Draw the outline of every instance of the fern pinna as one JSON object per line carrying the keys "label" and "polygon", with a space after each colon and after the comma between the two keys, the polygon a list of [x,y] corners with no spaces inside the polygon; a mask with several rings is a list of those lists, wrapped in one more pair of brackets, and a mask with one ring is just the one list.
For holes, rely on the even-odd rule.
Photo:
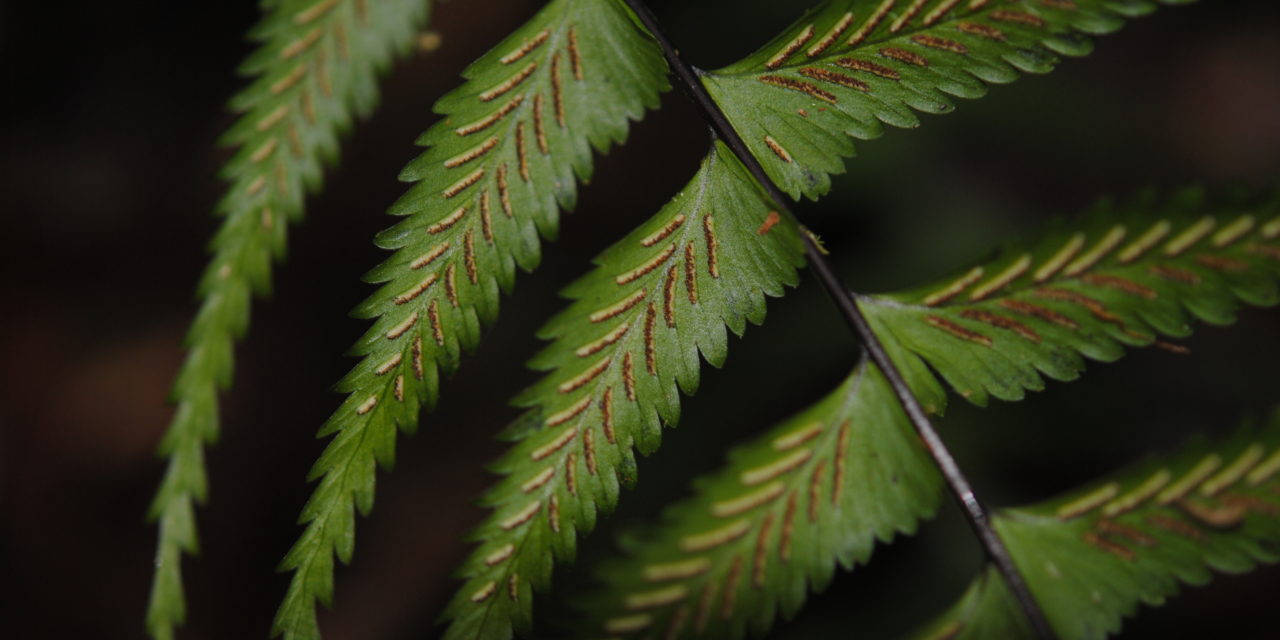
{"label": "fern pinna", "polygon": [[1275,277],[1280,266],[1280,218],[1274,217],[1280,203],[1274,200],[1259,204],[1256,209],[1236,206],[1208,207],[1201,192],[1192,188],[1158,204],[1153,195],[1120,205],[1103,203],[1080,225],[1062,226],[1032,246],[1012,249],[951,279],[902,294],[864,298],[861,304],[884,341],[911,353],[900,358],[900,366],[914,387],[933,377],[923,365],[934,368],[959,394],[982,406],[990,395],[1003,400],[1021,400],[1025,391],[1043,388],[1041,374],[1059,380],[1073,380],[1084,366],[1081,356],[1103,361],[1116,360],[1125,346],[1153,345],[1161,337],[1185,337],[1191,330],[1188,321],[1193,318],[1216,324],[1232,323],[1238,302],[1270,307],[1280,299]]}
{"label": "fern pinna", "polygon": [[719,367],[727,355],[727,329],[741,335],[748,320],[758,323],[764,320],[765,296],[781,296],[784,286],[796,284],[803,254],[796,225],[779,219],[758,186],[734,156],[718,142],[691,183],[664,209],[597,259],[598,268],[565,290],[576,301],[548,323],[541,336],[555,341],[534,359],[531,366],[551,372],[515,401],[531,408],[506,434],[519,442],[493,468],[506,476],[483,500],[495,510],[473,535],[481,544],[460,569],[466,581],[446,612],[452,620],[446,638],[510,637],[513,628],[528,629],[533,591],[547,588],[554,559],[572,557],[578,532],[593,529],[599,512],[611,510],[618,499],[619,485],[635,482],[634,446],[647,453],[658,447],[661,424],[674,425],[679,415],[679,393],[697,390],[701,357]]}
{"label": "fern pinna", "polygon": [[240,69],[257,79],[231,101],[231,108],[242,115],[222,140],[238,149],[221,174],[230,184],[216,211],[224,220],[211,245],[213,255],[199,285],[201,306],[186,339],[188,352],[171,395],[176,411],[159,450],[169,462],[149,515],[160,525],[147,627],[154,638],[169,638],[186,616],[180,565],[182,552],[193,553],[198,547],[193,505],[207,496],[203,446],[216,439],[218,430],[218,389],[230,386],[233,370],[233,341],[247,331],[251,294],[269,292],[271,261],[285,254],[287,224],[302,217],[306,192],[319,190],[324,164],[337,156],[339,135],[350,126],[356,116],[371,113],[377,101],[377,77],[397,54],[403,54],[429,13],[427,0],[346,1],[328,0],[263,0],[264,19],[250,35],[262,44]]}
{"label": "fern pinna", "polygon": [[[818,6],[757,52],[728,67],[704,74],[701,80],[775,183],[791,196],[816,198],[830,190],[830,174],[843,173],[843,158],[854,154],[851,138],[870,140],[882,134],[884,124],[912,129],[921,123],[913,110],[931,114],[946,114],[955,108],[948,96],[973,99],[986,94],[986,83],[1008,83],[1023,73],[1046,73],[1058,62],[1057,55],[1080,56],[1092,51],[1087,34],[1108,34],[1123,25],[1125,18],[1149,14],[1158,4],[1152,0],[831,0]],[[1163,4],[1185,4],[1194,0],[1159,0]]]}
{"label": "fern pinna", "polygon": [[[1160,457],[1076,492],[1039,505],[1005,510],[994,521],[1062,638],[1071,640],[1100,639],[1118,631],[1124,617],[1135,614],[1140,603],[1159,605],[1178,591],[1180,584],[1201,585],[1211,581],[1211,570],[1230,574],[1250,571],[1260,563],[1280,562],[1280,415],[1278,411],[1263,429],[1247,429],[1220,443],[1198,443],[1175,455]],[[917,636],[923,640],[1028,637],[1025,624],[1009,601],[1003,583],[984,572],[953,608]]]}
{"label": "fern pinna", "polygon": [[727,469],[696,484],[697,497],[669,508],[660,524],[623,536],[629,542],[626,558],[602,564],[598,573],[609,585],[602,595],[583,599],[592,626],[583,630],[585,636],[602,633],[620,637],[743,637],[749,627],[757,637],[767,631],[780,609],[788,618],[802,607],[809,588],[820,589],[832,581],[836,560],[847,570],[868,560],[877,541],[887,542],[899,533],[913,533],[918,522],[936,512],[941,479],[880,371],[865,360],[839,388],[815,405],[778,425],[752,444],[733,450]]}
{"label": "fern pinna", "polygon": [[[863,297],[861,304],[920,402],[935,414],[945,411],[946,395],[933,370],[969,401],[983,405],[989,396],[1017,401],[1027,389],[1041,389],[1041,374],[1064,381],[1075,378],[1083,366],[1081,355],[1108,362],[1123,354],[1122,345],[1150,345],[1161,335],[1180,337],[1188,334],[1187,314],[1215,323],[1228,323],[1240,301],[1266,306],[1280,301],[1280,201],[1208,208],[1199,191],[1188,190],[1157,206],[1153,197],[1141,198],[1121,207],[1102,205],[1081,223],[1063,225],[1026,249],[1014,248],[956,278],[901,294]],[[918,519],[933,513],[940,485],[929,458],[921,453],[895,400],[874,368],[864,363],[832,397],[732,453],[728,467],[697,484],[696,496],[671,508],[660,530],[636,533],[625,558],[603,566],[601,576],[609,585],[606,597],[597,598],[594,630],[615,635],[685,637],[706,633],[718,637],[741,637],[749,624],[759,634],[771,625],[779,608],[787,616],[799,609],[809,588],[827,584],[837,560],[847,568],[869,557],[873,541],[916,529]]]}
{"label": "fern pinna", "polygon": [[376,321],[353,350],[364,359],[338,386],[348,397],[319,434],[334,437],[310,473],[319,483],[300,518],[307,527],[281,565],[294,575],[275,622],[275,632],[289,638],[318,638],[314,603],[332,601],[334,556],[349,562],[353,552],[356,508],[365,514],[372,508],[376,465],[391,466],[397,429],[415,430],[420,410],[435,404],[441,375],[457,368],[461,350],[478,344],[481,327],[497,317],[499,290],[513,287],[516,266],[532,270],[540,259],[539,237],[556,235],[559,210],[574,207],[577,181],[591,178],[591,148],[602,151],[625,138],[630,122],[657,105],[658,93],[667,87],[662,56],[633,22],[627,9],[615,1],[556,0],[463,73],[468,82],[436,103],[436,109],[447,116],[419,139],[428,149],[405,169],[401,178],[417,183],[390,210],[406,219],[379,235],[377,244],[396,253],[366,277],[382,286],[355,313]]}

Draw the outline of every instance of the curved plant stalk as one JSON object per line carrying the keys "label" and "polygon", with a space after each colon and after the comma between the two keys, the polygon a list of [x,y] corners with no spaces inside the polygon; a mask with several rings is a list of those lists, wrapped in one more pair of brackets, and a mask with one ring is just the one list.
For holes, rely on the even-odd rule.
{"label": "curved plant stalk", "polygon": [[232,100],[231,107],[242,115],[222,141],[239,149],[221,173],[230,184],[216,211],[224,220],[211,245],[213,255],[199,285],[201,306],[185,341],[188,352],[170,397],[177,409],[159,450],[169,463],[148,514],[159,526],[155,571],[147,616],[147,629],[154,638],[170,638],[185,618],[180,556],[198,550],[193,504],[205,500],[207,488],[203,446],[216,440],[218,429],[218,390],[230,386],[233,370],[233,343],[248,327],[251,294],[269,292],[271,263],[284,255],[288,223],[302,218],[305,194],[319,190],[324,164],[337,155],[338,135],[350,127],[355,117],[371,112],[377,100],[377,77],[395,57],[407,51],[413,35],[428,16],[427,0],[343,0],[279,0],[263,2],[264,18],[251,35],[262,44],[240,69],[257,79]]}
{"label": "curved plant stalk", "polygon": [[786,285],[796,285],[804,251],[797,227],[779,217],[746,169],[718,141],[694,179],[665,209],[596,259],[598,268],[565,290],[575,301],[546,325],[540,336],[555,340],[530,365],[551,372],[515,401],[532,409],[507,432],[518,443],[493,468],[506,476],[483,499],[494,511],[472,535],[480,545],[459,571],[466,581],[445,614],[452,621],[445,638],[509,638],[514,630],[529,628],[533,592],[548,588],[554,560],[572,558],[578,531],[592,530],[599,513],[610,511],[618,500],[619,486],[635,483],[634,446],[647,454],[658,447],[662,423],[673,425],[679,419],[679,394],[697,390],[701,356],[714,366],[722,365],[727,354],[727,329],[741,336],[747,321],[763,322],[766,296],[781,296]]}
{"label": "curved plant stalk", "polygon": [[435,405],[441,375],[456,370],[463,350],[477,346],[482,326],[497,319],[499,291],[513,288],[516,268],[534,269],[540,258],[540,237],[556,235],[560,210],[574,207],[577,181],[591,178],[593,148],[602,152],[625,139],[630,123],[658,104],[658,93],[667,88],[663,58],[623,5],[615,0],[556,0],[464,72],[466,83],[440,100],[435,109],[446,116],[419,139],[428,149],[407,167],[401,177],[416,184],[390,210],[405,220],[377,236],[379,246],[396,252],[366,278],[383,286],[354,312],[375,322],[353,349],[363,360],[338,386],[348,397],[319,433],[334,436],[309,476],[320,483],[299,518],[306,528],[281,565],[294,574],[274,624],[274,633],[290,638],[319,638],[314,602],[332,603],[334,555],[348,563],[354,550],[355,510],[368,514],[373,504],[376,466],[391,467],[397,430],[415,431],[420,410]]}
{"label": "curved plant stalk", "polygon": [[[844,172],[843,158],[854,155],[853,139],[870,140],[882,134],[884,124],[912,129],[920,124],[915,111],[940,115],[955,109],[949,96],[973,99],[986,94],[986,83],[1010,83],[1022,73],[1047,73],[1058,63],[1058,55],[1083,56],[1093,48],[1086,34],[1105,34],[1119,29],[1126,19],[1150,13],[1159,4],[1154,0],[828,0],[748,58],[703,76],[702,81],[779,188],[793,196],[816,198],[830,190],[830,174]],[[1194,0],[1159,0],[1160,4],[1185,4]]]}
{"label": "curved plant stalk", "polygon": [[[1155,459],[1066,495],[1035,506],[1003,510],[994,521],[1062,639],[1096,640],[1118,632],[1124,617],[1134,615],[1139,605],[1162,606],[1184,583],[1199,586],[1211,581],[1213,571],[1237,575],[1280,560],[1280,411],[1260,430],[1247,429],[1213,446],[1202,441],[1175,455]],[[1009,600],[1003,585],[986,571],[951,610],[915,637],[926,639],[1029,638],[1025,623]]]}
{"label": "curved plant stalk", "polygon": [[[1206,208],[1198,192],[1187,191],[1158,208],[1153,197],[1137,200],[1118,211],[1103,205],[1081,224],[1062,225],[1025,251],[1013,248],[991,261],[990,279],[954,278],[905,293],[861,298],[859,302],[916,398],[931,414],[945,411],[946,393],[931,366],[969,400],[983,404],[988,394],[1012,401],[1040,381],[1035,368],[1056,379],[1073,380],[1083,365],[1080,355],[1111,361],[1123,354],[1119,340],[1135,346],[1154,343],[1149,323],[1185,336],[1185,307],[1200,317],[1226,323],[1241,300],[1257,305],[1276,302],[1280,255],[1280,201]],[[868,558],[875,539],[888,540],[895,531],[913,532],[919,518],[932,514],[938,481],[932,466],[893,452],[905,419],[877,373],[867,389],[850,385],[753,443],[733,450],[728,466],[696,484],[696,495],[668,509],[662,529],[620,536],[632,542],[624,558],[605,564],[599,573],[608,586],[592,609],[593,631],[631,638],[666,633],[675,638],[705,633],[718,637],[741,637],[749,627],[758,635],[769,629],[779,608],[788,616],[802,605],[808,584],[818,589],[828,582],[837,560],[847,568]],[[840,505],[814,508],[815,486],[830,479],[831,470],[842,465],[848,475]],[[1026,255],[1043,268],[1044,284],[1027,287],[1007,269]],[[1023,295],[1045,296],[1043,287],[1075,292],[1067,299],[1024,301]],[[1146,231],[1128,245],[1115,241],[1117,225]],[[908,487],[884,487],[875,478],[897,478]],[[846,422],[852,435],[834,435],[832,426]],[[1067,243],[1080,247],[1064,260],[1061,248]],[[1018,620],[1025,620],[1011,597],[1006,603]],[[885,498],[913,488],[913,497]],[[1037,269],[1027,266],[1026,277],[1035,280]],[[799,513],[811,516],[811,523],[801,523]],[[798,555],[785,549],[817,550]]]}

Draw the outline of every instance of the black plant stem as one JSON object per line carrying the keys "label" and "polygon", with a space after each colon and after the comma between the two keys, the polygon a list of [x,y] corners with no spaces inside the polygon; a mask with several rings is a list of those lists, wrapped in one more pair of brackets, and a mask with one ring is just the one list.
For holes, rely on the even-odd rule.
{"label": "black plant stem", "polygon": [[[872,360],[882,371],[914,427],[925,444],[990,560],[1000,572],[1040,640],[1054,640],[1056,635],[991,522],[990,517],[896,366],[857,305],[857,295],[841,283],[828,256],[807,231],[803,235],[808,260],[819,280],[848,323],[859,337]],[[795,216],[788,206],[789,200],[767,174],[699,80],[697,70],[683,60],[643,0],[625,0],[661,47],[681,86],[709,122],[715,133],[747,168],[782,212],[795,221]]]}

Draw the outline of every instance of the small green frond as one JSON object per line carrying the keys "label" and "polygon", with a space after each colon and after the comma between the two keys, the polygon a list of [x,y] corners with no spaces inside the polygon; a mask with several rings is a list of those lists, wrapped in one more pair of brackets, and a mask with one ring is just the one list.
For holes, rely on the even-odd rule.
{"label": "small green frond", "polygon": [[529,628],[533,591],[548,587],[554,560],[573,557],[578,532],[593,529],[598,513],[610,511],[618,500],[619,486],[635,482],[634,447],[649,453],[659,445],[661,424],[675,425],[679,414],[679,392],[692,393],[699,383],[699,354],[715,367],[723,364],[727,353],[727,329],[741,335],[748,321],[764,320],[766,296],[781,296],[786,285],[796,285],[804,253],[797,226],[779,217],[754,179],[719,141],[691,183],[657,215],[598,257],[596,269],[566,290],[575,301],[547,324],[542,337],[555,340],[530,364],[551,373],[516,399],[518,404],[532,408],[508,433],[519,442],[493,468],[506,476],[483,500],[495,510],[473,535],[480,545],[459,571],[466,582],[445,613],[453,621],[445,638],[509,638],[513,628]]}
{"label": "small green frond", "polygon": [[880,337],[907,352],[899,360],[913,387],[925,385],[917,376],[932,376],[923,363],[935,369],[958,393],[981,406],[992,396],[1004,400],[1020,400],[1026,391],[1043,389],[1042,374],[1056,380],[1073,380],[1084,367],[1084,357],[1109,362],[1123,355],[1125,347],[1158,344],[1178,351],[1179,347],[1160,342],[1160,336],[1186,337],[1193,319],[1228,325],[1241,303],[1266,306],[1280,301],[1280,199],[1250,205],[1208,206],[1199,190],[1187,190],[1161,204],[1151,195],[1121,205],[1103,203],[1081,223],[1060,226],[1028,247],[1011,248],[956,277],[902,294],[865,297],[859,301]]}
{"label": "small green frond", "polygon": [[[1125,18],[1143,15],[1157,8],[1154,0],[828,0],[757,52],[734,65],[703,75],[703,82],[771,177],[790,196],[817,198],[830,189],[830,175],[844,172],[843,158],[854,155],[852,139],[869,140],[882,135],[882,123],[910,129],[920,125],[915,111],[944,115],[955,108],[949,96],[972,99],[985,95],[987,83],[1009,83],[1024,73],[1047,73],[1058,63],[1058,55],[1083,56],[1092,49],[1086,34],[1105,34],[1122,27]],[[1164,4],[1184,4],[1193,0],[1159,0]]]}
{"label": "small green frond", "polygon": [[429,4],[426,0],[390,0],[377,3],[327,0],[287,0],[264,4],[264,18],[252,34],[262,44],[240,70],[257,79],[233,99],[231,107],[242,115],[222,141],[239,149],[221,172],[230,184],[216,211],[224,220],[210,247],[213,255],[199,285],[201,306],[185,341],[188,351],[171,395],[177,409],[159,450],[170,461],[149,513],[160,529],[147,626],[153,638],[168,639],[185,617],[180,563],[182,554],[197,551],[194,504],[204,499],[207,490],[202,447],[216,439],[218,428],[218,390],[230,386],[233,372],[233,344],[248,328],[251,296],[269,291],[271,263],[284,255],[288,223],[302,218],[305,194],[319,190],[324,166],[337,155],[339,135],[350,127],[355,117],[369,113],[377,101],[377,78],[397,54],[403,54],[427,16]]}
{"label": "small green frond", "polygon": [[[993,521],[1058,635],[1065,640],[1095,640],[1118,632],[1124,617],[1134,615],[1140,603],[1158,607],[1178,591],[1181,583],[1200,586],[1212,579],[1211,570],[1232,574],[1249,572],[1259,564],[1280,561],[1280,412],[1260,431],[1247,430],[1212,447],[1202,442],[1176,455],[1156,459],[1067,495],[1033,507],[1005,510]],[[922,638],[974,639],[1034,637],[999,576],[989,569],[952,610],[918,637]]]}
{"label": "small green frond", "polygon": [[354,312],[376,321],[353,349],[363,360],[338,386],[348,397],[323,428],[320,436],[336,434],[310,473],[321,480],[299,520],[308,526],[281,566],[295,572],[273,630],[289,639],[319,637],[313,603],[332,601],[334,555],[348,563],[354,550],[355,510],[367,515],[373,504],[376,467],[392,465],[397,429],[416,430],[420,409],[435,405],[441,375],[456,370],[463,350],[477,346],[482,328],[498,315],[499,292],[513,288],[516,268],[533,269],[540,259],[540,238],[556,235],[560,210],[575,206],[577,182],[591,178],[593,148],[602,152],[625,139],[631,122],[658,105],[658,94],[667,88],[666,67],[658,48],[636,24],[629,10],[619,1],[556,0],[464,72],[466,83],[437,102],[436,110],[446,116],[419,139],[428,149],[405,169],[401,179],[417,182],[390,210],[406,219],[379,235],[377,243],[395,254],[366,277],[383,286]]}
{"label": "small green frond", "polygon": [[788,618],[801,608],[809,590],[820,591],[832,580],[837,562],[847,570],[868,560],[875,544],[914,530],[919,520],[933,516],[939,502],[941,479],[881,372],[866,361],[838,389],[817,404],[772,429],[760,439],[731,451],[727,467],[695,484],[696,495],[668,509],[661,526],[624,535],[627,556],[604,566],[597,572],[608,585],[583,608],[592,613],[585,636],[740,638],[750,629],[754,636],[763,636],[780,612]]}

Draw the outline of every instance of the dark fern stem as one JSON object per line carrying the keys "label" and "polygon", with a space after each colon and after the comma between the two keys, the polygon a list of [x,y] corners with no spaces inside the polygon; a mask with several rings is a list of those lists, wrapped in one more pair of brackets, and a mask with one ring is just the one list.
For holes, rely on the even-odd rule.
{"label": "dark fern stem", "polygon": [[[880,341],[857,305],[858,294],[841,282],[825,250],[819,246],[811,234],[805,233],[804,238],[807,257],[820,282],[877,366],[881,369],[912,423],[944,477],[951,492],[983,546],[988,557],[1003,577],[1037,636],[1043,640],[1054,640],[1056,636],[1041,608],[1015,564],[1009,551],[993,527],[988,513]],[[715,133],[739,159],[763,188],[783,215],[796,219],[779,187],[771,180],[722,111],[698,80],[698,70],[683,60],[643,0],[625,0],[660,45],[680,85],[707,120]]]}

